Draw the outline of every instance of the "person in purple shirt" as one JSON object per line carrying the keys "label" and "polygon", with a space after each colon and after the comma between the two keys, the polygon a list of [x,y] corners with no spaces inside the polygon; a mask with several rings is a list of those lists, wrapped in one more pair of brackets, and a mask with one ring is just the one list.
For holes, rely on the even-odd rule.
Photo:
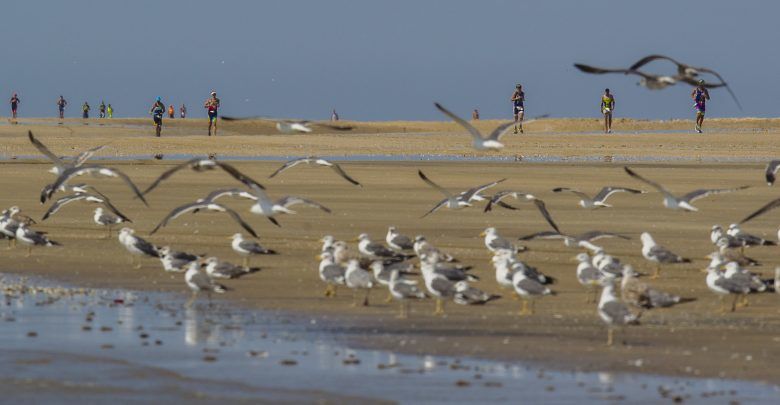
{"label": "person in purple shirt", "polygon": [[695,131],[698,133],[702,133],[702,126],[706,110],[706,103],[710,98],[708,91],[705,87],[705,83],[704,80],[699,80],[698,85],[692,92],[691,95],[694,101],[694,108],[696,112],[696,120]]}
{"label": "person in purple shirt", "polygon": [[18,97],[17,93],[13,93],[13,94],[10,100],[12,114],[12,118],[15,119],[17,118],[17,111],[20,100]]}

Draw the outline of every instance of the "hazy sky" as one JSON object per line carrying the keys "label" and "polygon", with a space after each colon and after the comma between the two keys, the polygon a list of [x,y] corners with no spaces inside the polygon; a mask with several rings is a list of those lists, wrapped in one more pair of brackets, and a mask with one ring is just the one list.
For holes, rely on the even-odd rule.
{"label": "hazy sky", "polygon": [[[56,96],[63,93],[70,103],[67,116],[78,116],[82,102],[88,99],[95,113],[101,98],[113,104],[119,116],[144,116],[158,94],[167,103],[186,103],[192,116],[205,116],[202,104],[211,89],[218,90],[225,115],[259,115],[324,119],[334,106],[344,118],[367,120],[444,119],[431,105],[435,100],[466,116],[476,106],[485,118],[511,117],[509,98],[517,81],[525,85],[527,116],[549,113],[555,116],[596,116],[603,88],[610,87],[617,98],[616,116],[666,119],[694,116],[687,86],[652,92],[637,86],[635,77],[585,75],[572,68],[573,61],[615,68],[628,65],[648,53],[664,53],[694,65],[707,66],[720,71],[740,98],[745,110],[741,113],[725,91],[715,90],[707,110],[710,116],[777,116],[777,74],[780,70],[776,41],[780,38],[780,2],[743,0],[669,1],[576,0],[564,1],[359,0],[263,1],[148,1],[4,1],[0,15],[0,32],[5,51],[0,67],[0,96],[6,97],[0,115],[9,115],[8,99],[13,91],[20,92],[20,116],[54,116]],[[659,61],[651,70],[673,73],[673,66]]]}

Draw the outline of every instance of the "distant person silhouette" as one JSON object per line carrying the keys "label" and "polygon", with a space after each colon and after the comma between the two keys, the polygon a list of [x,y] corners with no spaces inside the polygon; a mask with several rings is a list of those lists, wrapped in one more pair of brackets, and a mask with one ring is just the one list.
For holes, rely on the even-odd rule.
{"label": "distant person silhouette", "polygon": [[702,80],[699,80],[698,85],[692,92],[691,95],[694,101],[694,108],[696,112],[696,120],[695,131],[698,133],[702,133],[702,127],[706,110],[706,103],[710,98],[709,92],[704,85],[706,81]]}
{"label": "distant person silhouette", "polygon": [[182,104],[179,110],[180,114],[180,118],[184,119],[185,117],[186,119],[186,114],[187,110],[185,105],[183,104]]}
{"label": "distant person silhouette", "polygon": [[82,118],[87,119],[89,118],[89,112],[91,108],[86,100],[82,106]]}
{"label": "distant person silhouette", "polygon": [[339,116],[335,109],[332,110],[331,121],[339,121]]}
{"label": "distant person silhouette", "polygon": [[150,110],[150,114],[152,114],[155,127],[156,138],[161,136],[163,116],[166,109],[164,104],[161,100],[161,97],[158,96],[155,102]]}
{"label": "distant person silhouette", "polygon": [[56,103],[58,108],[59,113],[59,117],[60,119],[64,119],[64,112],[66,105],[67,107],[67,102],[61,94],[59,98]]}
{"label": "distant person silhouette", "polygon": [[522,124],[524,116],[524,99],[525,99],[521,84],[516,84],[516,88],[511,97],[510,100],[513,104],[513,114],[515,123],[514,128],[514,134],[517,134],[518,132],[523,133],[523,129]]}
{"label": "distant person silhouette", "polygon": [[104,101],[101,100],[101,104],[99,106],[99,118],[101,118],[101,119],[106,117],[106,106],[104,102]]}
{"label": "distant person silhouette", "polygon": [[479,109],[474,109],[472,112],[472,120],[476,121],[480,119]]}
{"label": "distant person silhouette", "polygon": [[604,116],[604,129],[605,133],[611,133],[612,120],[612,116],[615,106],[615,100],[614,95],[610,94],[610,89],[607,88],[601,98],[601,111]]}
{"label": "distant person silhouette", "polygon": [[112,105],[109,103],[107,107],[107,114],[109,119],[112,118],[113,118],[113,113],[114,111]]}
{"label": "distant person silhouette", "polygon": [[17,118],[17,112],[19,103],[20,105],[20,100],[17,93],[13,93],[11,98],[10,99],[12,118],[15,119]]}
{"label": "distant person silhouette", "polygon": [[175,117],[175,109],[172,103],[170,106],[169,104],[168,112],[169,118],[174,119]]}
{"label": "distant person silhouette", "polygon": [[212,91],[210,96],[203,105],[207,110],[209,122],[208,136],[212,136],[212,126],[214,130],[213,133],[215,137],[217,134],[217,124],[218,110],[220,106],[220,100],[217,96],[217,92]]}

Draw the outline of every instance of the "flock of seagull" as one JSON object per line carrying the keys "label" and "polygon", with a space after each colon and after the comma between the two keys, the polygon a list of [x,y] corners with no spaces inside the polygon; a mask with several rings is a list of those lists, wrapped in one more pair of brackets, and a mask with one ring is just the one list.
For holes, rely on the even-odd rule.
{"label": "flock of seagull", "polygon": [[[319,254],[319,276],[326,285],[325,296],[334,297],[339,285],[353,290],[353,304],[368,305],[370,290],[386,286],[389,301],[395,299],[401,302],[400,317],[408,317],[410,301],[433,297],[436,303],[434,314],[443,314],[446,300],[462,305],[484,305],[501,297],[473,286],[480,278],[470,272],[472,268],[435,246],[422,235],[410,238],[389,227],[384,243],[372,240],[366,233],[358,235],[356,249],[332,236],[324,236]],[[216,189],[202,198],[172,209],[148,235],[153,235],[184,214],[205,211],[226,214],[245,232],[255,239],[258,234],[237,211],[218,202],[222,197],[249,200],[248,212],[267,218],[274,226],[280,226],[279,217],[297,213],[290,208],[302,204],[328,213],[332,211],[318,202],[298,196],[282,196],[273,200],[264,186],[231,165],[211,157],[190,159],[165,171],[142,192],[126,174],[117,169],[87,162],[101,147],[93,148],[74,157],[58,157],[29,131],[28,137],[32,145],[53,162],[54,181],[44,186],[40,195],[41,204],[53,200],[40,221],[49,220],[66,205],[76,202],[97,204],[92,221],[105,228],[110,239],[113,227],[133,222],[92,185],[73,181],[86,174],[122,180],[137,199],[148,206],[146,196],[170,180],[178,172],[188,169],[196,173],[221,170],[244,187]],[[459,192],[447,190],[418,169],[418,178],[444,196],[423,217],[442,209],[457,210],[471,207],[477,202],[486,202],[483,212],[488,213],[496,206],[511,210],[519,209],[507,203],[508,199],[532,204],[552,229],[519,237],[520,241],[559,240],[567,247],[580,250],[573,272],[586,291],[587,302],[597,301],[597,312],[608,326],[608,344],[612,344],[614,328],[637,324],[643,311],[694,300],[663,292],[641,279],[642,275],[595,243],[606,238],[630,239],[625,235],[597,230],[571,235],[562,232],[543,201],[533,194],[518,190],[502,190],[488,196],[486,192],[507,180],[500,179]],[[118,240],[131,255],[132,263],[140,268],[139,256],[159,259],[164,271],[184,273],[184,281],[192,291],[191,304],[199,292],[222,293],[229,290],[218,280],[236,278],[257,272],[261,268],[249,266],[251,257],[278,253],[239,233],[231,236],[231,248],[244,259],[241,266],[214,257],[178,251],[169,246],[158,246],[140,237],[128,226],[118,232]],[[773,280],[767,280],[746,269],[760,264],[744,254],[747,247],[774,245],[778,243],[742,231],[740,225],[780,206],[779,197],[725,230],[720,225],[713,226],[710,238],[715,248],[706,271],[706,286],[725,303],[725,296],[732,296],[731,311],[748,303],[748,294],[780,289],[780,266]],[[551,286],[556,280],[518,257],[526,248],[500,236],[497,228],[489,227],[482,234],[485,246],[491,254],[497,284],[522,300],[521,315],[532,315],[536,300],[556,294]],[[7,238],[12,247],[17,241],[27,245],[28,257],[34,246],[50,247],[61,245],[47,234],[31,229],[38,223],[14,206],[0,213],[0,237]],[[697,212],[694,201],[716,194],[737,192],[749,187],[744,186],[721,189],[698,189],[682,195],[674,194],[662,185],[637,173],[634,169],[623,167],[628,176],[658,191],[665,208]],[[608,199],[617,193],[640,195],[648,192],[635,188],[606,186],[593,196],[575,188],[557,187],[552,192],[573,194],[579,198],[579,206],[589,210],[611,208]],[[656,266],[651,279],[659,276],[663,266],[692,262],[661,245],[645,231],[641,236],[642,256]],[[294,167],[305,164],[328,168],[352,186],[364,187],[336,163],[316,156],[290,160],[269,176],[275,177]],[[766,182],[771,186],[780,167],[779,160],[768,163],[765,173]],[[421,284],[413,277],[422,274]]]}

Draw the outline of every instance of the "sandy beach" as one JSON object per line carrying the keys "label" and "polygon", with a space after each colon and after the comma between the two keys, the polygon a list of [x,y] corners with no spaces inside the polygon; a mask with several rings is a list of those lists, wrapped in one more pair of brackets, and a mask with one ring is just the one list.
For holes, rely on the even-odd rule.
{"label": "sandy beach", "polygon": [[[780,373],[774,364],[780,355],[780,295],[753,294],[749,306],[728,314],[719,314],[717,297],[704,284],[705,255],[714,250],[708,238],[712,224],[729,225],[778,195],[763,181],[763,159],[780,156],[775,136],[780,129],[780,120],[708,120],[704,135],[689,133],[690,122],[615,121],[616,135],[599,134],[596,120],[548,120],[528,124],[526,135],[506,136],[506,149],[494,155],[471,151],[468,137],[449,123],[356,123],[353,132],[279,135],[265,122],[222,124],[220,137],[206,138],[203,120],[174,120],[156,140],[146,120],[81,121],[21,120],[18,125],[0,125],[3,185],[0,206],[20,205],[24,213],[38,219],[47,208],[36,201],[42,186],[53,180],[44,161],[25,137],[29,128],[56,153],[68,154],[100,144],[110,145],[97,156],[130,158],[106,163],[123,170],[143,188],[177,162],[135,158],[157,154],[282,157],[315,154],[333,156],[427,154],[521,157],[507,162],[349,161],[342,166],[366,187],[354,188],[328,170],[300,167],[268,180],[280,161],[237,161],[236,167],[267,186],[271,196],[298,195],[318,201],[334,210],[332,215],[302,207],[297,215],[279,217],[282,229],[250,213],[244,201],[226,201],[257,229],[262,244],[281,253],[252,261],[264,269],[258,274],[225,284],[236,289],[223,298],[245,307],[308,314],[346,341],[365,347],[391,348],[415,354],[440,354],[538,362],[562,369],[627,371],[675,375],[721,377],[780,382]],[[490,180],[509,179],[494,190],[520,189],[541,197],[564,232],[575,233],[596,229],[626,234],[633,239],[603,242],[608,251],[641,272],[652,272],[653,266],[641,257],[638,235],[649,230],[658,242],[695,261],[690,265],[669,266],[652,285],[697,300],[674,308],[644,312],[641,326],[628,328],[625,345],[605,347],[606,329],[574,276],[576,251],[550,241],[528,242],[522,259],[559,280],[553,287],[559,295],[541,300],[534,316],[517,317],[520,302],[497,286],[480,232],[491,225],[508,239],[549,228],[531,206],[483,213],[481,205],[456,212],[446,210],[419,219],[441,196],[417,178],[418,168],[448,189],[461,190]],[[381,241],[391,224],[407,235],[425,234],[434,244],[473,266],[482,280],[475,286],[504,297],[484,307],[446,306],[446,317],[433,317],[433,301],[414,303],[409,320],[396,320],[397,303],[385,304],[386,291],[374,290],[369,308],[353,308],[347,290],[335,298],[326,298],[316,271],[320,237],[327,234],[350,241],[364,232]],[[145,259],[143,269],[135,270],[117,239],[103,240],[105,231],[91,223],[93,206],[75,203],[35,227],[64,245],[59,248],[36,248],[28,259],[24,247],[4,251],[0,272],[41,275],[76,285],[187,293],[181,275],[164,274],[158,261]],[[194,200],[219,187],[239,185],[222,172],[198,174],[183,170],[148,196],[150,208],[133,199],[126,187],[116,180],[89,180],[134,221],[133,226],[144,237],[171,208]],[[573,196],[551,193],[552,187],[569,186],[593,193],[605,184],[645,188],[622,171],[623,162],[611,162],[613,156],[632,158],[651,156],[660,161],[631,163],[640,173],[682,193],[701,187],[752,186],[747,190],[697,201],[700,212],[688,213],[664,210],[659,193],[614,196],[612,210],[584,211]],[[206,253],[239,263],[242,259],[230,250],[229,237],[240,229],[224,215],[205,213],[181,218],[148,239],[156,243],[195,253]],[[754,270],[769,277],[777,263],[777,247],[749,249],[749,255],[766,264]],[[745,230],[775,240],[778,212],[746,224]],[[593,163],[575,162],[529,163],[521,160],[526,156],[605,158]],[[737,160],[716,163],[707,159]]]}

